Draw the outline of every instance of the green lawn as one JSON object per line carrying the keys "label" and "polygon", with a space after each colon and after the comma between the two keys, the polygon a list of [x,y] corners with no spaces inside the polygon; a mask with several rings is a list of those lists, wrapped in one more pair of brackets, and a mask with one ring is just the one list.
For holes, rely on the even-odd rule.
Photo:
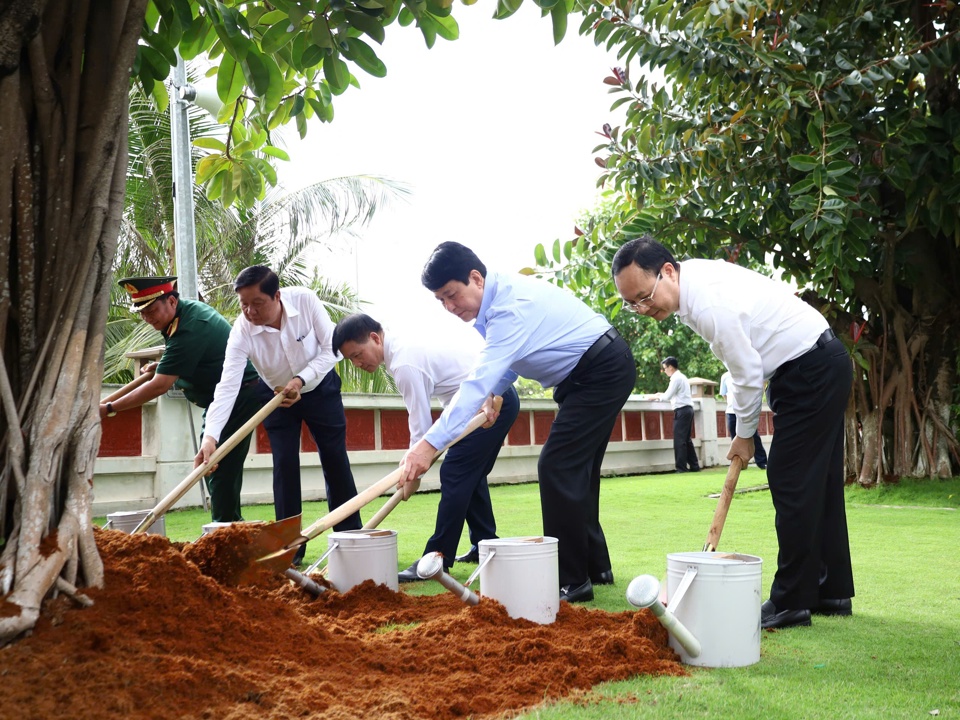
{"label": "green lawn", "polygon": [[[907,482],[879,491],[847,489],[848,515],[857,592],[853,618],[814,618],[814,627],[762,633],[761,662],[750,667],[724,670],[692,668],[690,678],[641,679],[598,686],[588,702],[564,702],[529,713],[524,718],[586,719],[635,718],[920,718],[925,717],[960,718],[960,559],[960,478],[942,482]],[[623,594],[631,578],[642,573],[665,576],[667,553],[701,550],[717,501],[707,496],[720,490],[725,473],[719,468],[691,475],[664,475],[606,479],[602,486],[601,517],[613,560],[616,585],[596,588],[596,599],[590,606],[616,612],[630,609]],[[734,550],[763,557],[763,588],[766,595],[777,560],[770,493],[763,491],[736,495],[720,543],[720,550]],[[417,560],[433,527],[438,494],[419,494],[393,511],[381,527],[397,530],[400,569]],[[501,537],[535,534],[540,531],[539,499],[536,484],[491,488]],[[209,517],[200,510],[171,512],[167,517],[167,534],[174,540],[193,540]],[[763,472],[752,468],[740,474],[740,489],[765,483]],[[246,519],[272,519],[272,505],[245,508]],[[412,593],[443,592],[437,583],[416,583],[403,589]],[[308,523],[326,512],[325,504],[307,503],[304,518]],[[327,545],[323,536],[308,546],[307,561],[314,560]],[[463,580],[475,566],[455,566],[453,575]],[[384,502],[381,497],[362,512],[365,520]]]}

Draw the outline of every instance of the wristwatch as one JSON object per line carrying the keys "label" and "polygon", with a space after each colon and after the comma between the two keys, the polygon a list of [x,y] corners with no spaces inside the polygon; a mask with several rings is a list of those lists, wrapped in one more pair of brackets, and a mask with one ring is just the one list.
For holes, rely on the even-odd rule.
{"label": "wristwatch", "polygon": [[107,402],[106,405],[107,413],[107,417],[113,417],[117,415],[117,411],[114,410],[111,402]]}
{"label": "wristwatch", "polygon": [[300,376],[299,375],[295,375],[294,378],[300,380],[301,382],[301,390],[306,383],[304,379]]}

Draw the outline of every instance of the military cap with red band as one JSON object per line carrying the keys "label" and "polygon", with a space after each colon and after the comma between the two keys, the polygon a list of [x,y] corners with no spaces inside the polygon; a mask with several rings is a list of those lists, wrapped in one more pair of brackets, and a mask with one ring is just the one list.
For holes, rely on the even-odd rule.
{"label": "military cap with red band", "polygon": [[156,300],[173,293],[176,289],[176,275],[166,277],[132,277],[119,280],[118,284],[130,295],[132,304],[130,309],[136,312],[141,312]]}

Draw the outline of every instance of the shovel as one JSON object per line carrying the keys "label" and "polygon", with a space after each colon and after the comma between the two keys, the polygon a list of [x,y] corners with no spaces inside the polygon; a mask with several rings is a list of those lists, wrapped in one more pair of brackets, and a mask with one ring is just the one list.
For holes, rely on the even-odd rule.
{"label": "shovel", "polygon": [[[399,503],[403,498],[403,491],[398,489],[367,523],[363,527],[363,529],[376,529],[385,518]],[[493,403],[494,409],[499,413],[501,409],[503,401],[502,396],[496,396]],[[464,436],[460,435],[454,442],[447,446],[448,448]]]}
{"label": "shovel", "polygon": [[715,552],[736,487],[741,470],[743,466],[742,459],[736,455],[732,460],[726,476],[716,510],[703,547],[703,552]]}
{"label": "shovel", "polygon": [[[266,569],[281,573],[290,565],[299,547],[343,520],[395,486],[401,477],[401,468],[398,468],[376,483],[319,519],[301,532],[299,528],[300,516],[295,516],[271,524],[277,528],[269,536],[261,532],[262,545],[272,542],[276,544],[256,560],[241,577],[242,581],[251,581],[258,572]],[[444,451],[487,422],[485,414],[481,412],[472,419],[461,434],[446,446],[436,452],[431,462],[435,462]]]}
{"label": "shovel", "polygon": [[100,403],[111,403],[124,396],[130,392],[144,384],[153,378],[155,374],[154,371],[142,374],[133,380],[101,400]]}
{"label": "shovel", "polygon": [[[251,432],[275,409],[281,404],[285,396],[281,393],[277,393],[268,403],[214,451],[208,462],[196,468],[153,508],[132,532],[132,534],[144,533],[158,519],[163,515],[199,480],[205,475],[228,453]],[[278,530],[266,524],[261,534],[267,536],[264,540],[268,547],[274,543],[268,538]]]}

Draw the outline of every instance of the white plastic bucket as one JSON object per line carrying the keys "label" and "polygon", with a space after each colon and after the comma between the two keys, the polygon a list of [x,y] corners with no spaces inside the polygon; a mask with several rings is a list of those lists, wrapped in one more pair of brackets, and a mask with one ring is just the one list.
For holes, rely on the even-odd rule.
{"label": "white plastic bucket", "polygon": [[[709,552],[686,552],[667,554],[667,607],[701,643],[701,654],[695,658],[690,657],[674,637],[670,637],[670,645],[681,657],[683,663],[708,667],[738,667],[752,665],[760,660],[761,558],[746,554]],[[688,587],[675,602],[677,592],[689,572]]]}
{"label": "white plastic bucket", "polygon": [[375,583],[384,585],[394,591],[399,591],[398,569],[397,532],[392,530],[353,530],[331,533],[328,537],[328,548],[337,547],[330,552],[328,560],[328,578],[335,589],[342,593],[371,578]]}
{"label": "white plastic bucket", "polygon": [[483,540],[479,542],[479,561],[482,565],[491,552],[496,554],[480,569],[480,587],[482,594],[503,604],[511,618],[523,618],[542,624],[554,623],[559,607],[558,539],[545,536],[534,536]]}
{"label": "white plastic bucket", "polygon": [[[212,522],[208,523],[202,525],[202,535],[206,535],[218,529],[225,527],[229,527],[235,524],[234,522],[227,522],[220,521],[216,522]],[[244,520],[239,522],[245,522]]]}
{"label": "white plastic bucket", "polygon": [[[150,512],[150,510],[141,510],[139,511],[123,511],[111,513],[107,515],[107,521],[105,527],[129,534],[133,532],[140,523]],[[154,534],[166,536],[165,529],[165,519],[162,515],[150,527],[146,532],[149,534]]]}

